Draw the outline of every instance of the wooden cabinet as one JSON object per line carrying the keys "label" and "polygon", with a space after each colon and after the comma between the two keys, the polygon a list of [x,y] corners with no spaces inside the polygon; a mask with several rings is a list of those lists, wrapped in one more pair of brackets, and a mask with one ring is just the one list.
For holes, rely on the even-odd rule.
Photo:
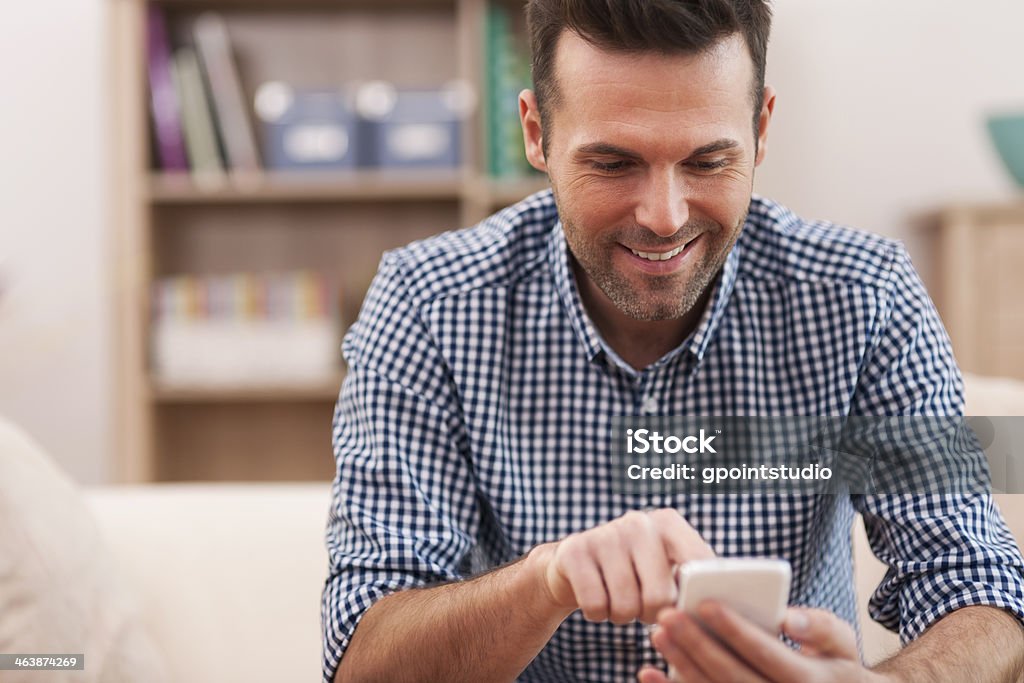
{"label": "wooden cabinet", "polygon": [[[488,0],[160,0],[172,36],[187,34],[190,23],[205,10],[218,11],[227,27],[245,97],[251,103],[257,86],[271,79],[311,88],[380,79],[406,86],[435,87],[456,78],[472,85],[480,103],[462,128],[462,166],[448,171],[402,171],[358,170],[342,173],[265,173],[212,189],[197,188],[187,175],[154,172],[146,74],[146,0],[110,0],[110,136],[115,149],[110,182],[114,244],[116,251],[118,448],[113,470],[118,481],[331,479],[335,467],[330,445],[333,404],[340,386],[342,369],[312,384],[293,386],[237,386],[169,385],[154,378],[149,359],[151,328],[150,291],[154,282],[165,277],[309,269],[329,274],[344,286],[344,317],[351,321],[383,251],[438,232],[471,225],[496,209],[547,186],[542,176],[495,179],[488,175],[486,132],[490,102],[486,95]],[[509,0],[502,5],[520,15],[522,4]]]}
{"label": "wooden cabinet", "polygon": [[939,212],[933,226],[938,246],[938,254],[935,298],[937,306],[950,335],[956,355],[962,369],[979,374],[1009,376],[1024,379],[1024,201],[999,205],[970,205],[950,207]]}

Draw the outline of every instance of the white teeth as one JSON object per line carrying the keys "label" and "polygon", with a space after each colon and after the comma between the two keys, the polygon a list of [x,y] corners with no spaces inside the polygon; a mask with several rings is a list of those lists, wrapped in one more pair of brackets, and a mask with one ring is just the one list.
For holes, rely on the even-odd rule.
{"label": "white teeth", "polygon": [[685,248],[686,244],[681,246],[668,252],[661,253],[647,252],[643,252],[631,249],[632,253],[637,256],[652,261],[662,261],[667,260],[677,255]]}

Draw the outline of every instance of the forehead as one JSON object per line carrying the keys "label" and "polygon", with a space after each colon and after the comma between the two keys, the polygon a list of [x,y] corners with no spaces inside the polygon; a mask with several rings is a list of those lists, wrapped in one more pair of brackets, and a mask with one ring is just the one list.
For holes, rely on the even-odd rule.
{"label": "forehead", "polygon": [[631,138],[686,136],[695,135],[733,136],[740,140],[753,137],[750,123],[752,114],[751,89],[753,66],[742,37],[738,35],[729,36],[705,51],[694,54],[631,53],[611,52],[594,46],[571,31],[565,31],[558,41],[555,58],[555,74],[559,94],[555,129],[588,138],[599,137]]}

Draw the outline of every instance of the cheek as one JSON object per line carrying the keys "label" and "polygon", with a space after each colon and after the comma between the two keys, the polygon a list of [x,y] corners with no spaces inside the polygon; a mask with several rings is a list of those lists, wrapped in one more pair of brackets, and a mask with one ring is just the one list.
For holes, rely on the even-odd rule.
{"label": "cheek", "polygon": [[632,224],[633,206],[629,194],[606,183],[581,181],[575,184],[560,194],[562,209],[581,230],[591,234],[595,234],[602,231]]}
{"label": "cheek", "polygon": [[701,193],[700,197],[694,197],[692,203],[693,208],[697,209],[711,219],[729,229],[733,228],[740,218],[746,211],[751,199],[751,187],[747,181],[722,180],[707,192]]}

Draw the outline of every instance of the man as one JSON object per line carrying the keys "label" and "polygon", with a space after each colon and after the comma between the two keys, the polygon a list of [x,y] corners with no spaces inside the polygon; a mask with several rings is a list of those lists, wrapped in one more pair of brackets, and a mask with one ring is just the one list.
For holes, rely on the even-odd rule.
{"label": "man", "polygon": [[[881,238],[799,219],[779,205],[751,195],[754,169],[764,158],[775,93],[763,85],[770,12],[762,0],[532,0],[528,7],[536,91],[521,93],[520,110],[528,159],[549,176],[553,193],[538,194],[466,231],[451,233],[387,254],[344,348],[350,370],[336,410],[334,438],[338,468],[328,532],[331,572],[324,590],[325,680],[350,681],[626,681],[664,683],[670,663],[686,681],[1013,681],[1024,668],[1024,563],[989,496],[632,495],[615,488],[608,433],[613,415],[958,415],[963,386],[942,327],[901,246]],[[715,603],[702,606],[702,625],[673,608],[672,566],[713,555],[786,557],[795,569],[791,604],[783,629],[798,651]],[[874,617],[914,643],[872,672],[861,666],[856,640],[849,529],[856,510],[863,513],[874,549],[891,569],[870,602]]]}

